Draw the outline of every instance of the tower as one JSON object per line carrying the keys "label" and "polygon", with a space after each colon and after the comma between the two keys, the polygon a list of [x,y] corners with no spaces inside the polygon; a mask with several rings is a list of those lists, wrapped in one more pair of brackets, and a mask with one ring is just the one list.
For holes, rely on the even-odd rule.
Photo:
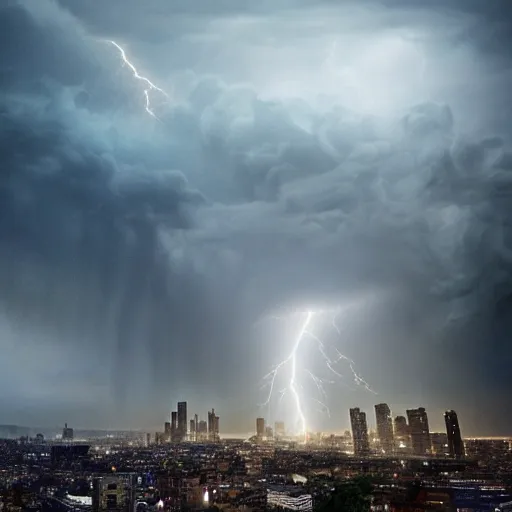
{"label": "tower", "polygon": [[414,455],[427,455],[431,453],[431,443],[428,417],[425,408],[421,407],[420,408],[408,410],[406,411],[409,425],[409,431],[411,438],[412,447]]}
{"label": "tower", "polygon": [[215,410],[213,409],[208,412],[208,436],[210,441],[219,441],[219,417],[215,414]]}
{"label": "tower", "polygon": [[260,438],[264,436],[265,434],[265,422],[264,418],[257,418],[256,421],[256,435]]}
{"label": "tower", "polygon": [[366,418],[366,414],[358,408],[350,408],[350,416],[353,440],[354,451],[355,455],[360,455],[364,456],[369,454],[369,443],[367,423]]}
{"label": "tower", "polygon": [[72,441],[74,437],[74,433],[73,428],[68,427],[68,425],[66,422],[64,429],[63,428],[62,438],[63,440]]}
{"label": "tower", "polygon": [[187,427],[188,429],[187,420],[187,402],[178,402],[177,407],[177,436],[180,442],[185,440],[187,435]]}
{"label": "tower", "polygon": [[446,427],[448,442],[448,448],[450,457],[457,459],[461,459],[464,455],[464,447],[461,435],[458,419],[457,413],[452,410],[447,410],[444,415]]}
{"label": "tower", "polygon": [[407,437],[409,433],[408,431],[408,427],[406,418],[403,416],[397,416],[394,421],[394,424],[395,436],[400,437]]}
{"label": "tower", "polygon": [[394,451],[394,441],[392,420],[390,408],[387,404],[384,403],[375,405],[376,423],[378,436],[383,453],[390,454]]}
{"label": "tower", "polygon": [[175,442],[177,439],[177,411],[172,411],[171,414],[171,441]]}

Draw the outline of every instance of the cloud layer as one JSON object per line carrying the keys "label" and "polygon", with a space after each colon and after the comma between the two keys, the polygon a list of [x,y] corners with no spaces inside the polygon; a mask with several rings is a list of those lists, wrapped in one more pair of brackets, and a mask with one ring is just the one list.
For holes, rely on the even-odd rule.
{"label": "cloud layer", "polygon": [[[226,2],[224,11],[203,12],[194,23],[189,11],[172,13],[155,1],[139,25],[130,2],[108,34],[109,11],[81,10],[82,3],[64,2],[83,22],[51,2],[9,2],[0,8],[1,127],[0,132],[0,288],[5,359],[27,368],[38,396],[24,385],[1,403],[29,403],[58,412],[55,421],[64,421],[66,412],[82,424],[149,426],[160,420],[172,401],[186,397],[201,410],[219,402],[228,430],[246,429],[240,413],[256,416],[259,376],[274,363],[285,335],[253,329],[260,316],[279,307],[345,303],[363,297],[367,306],[354,314],[341,342],[385,400],[398,405],[424,403],[434,411],[453,406],[471,414],[468,393],[499,393],[502,385],[497,375],[511,354],[506,338],[511,288],[510,200],[512,161],[508,128],[508,56],[488,46],[488,34],[501,25],[494,11],[479,12],[475,3],[462,14],[454,3],[446,13],[416,11],[397,2],[382,11],[384,22],[366,8],[346,7],[353,16],[342,38],[326,21],[331,13],[345,14],[328,3],[307,4],[291,18],[287,3],[243,13]],[[134,63],[171,94],[169,103],[154,95],[156,121],[144,112],[144,91],[105,39],[120,34],[123,45],[131,34]],[[339,412],[316,427],[339,428],[349,404],[372,404],[372,395],[348,392],[330,403]],[[156,16],[189,20],[167,38]],[[69,407],[69,396],[48,384],[51,375],[76,392],[77,410]],[[470,428],[490,430],[494,417],[488,423],[469,420]],[[466,35],[477,19],[483,20],[481,34]],[[44,371],[33,367],[34,357],[40,358]],[[478,370],[482,360],[489,366],[489,374]],[[20,411],[11,421],[27,421]]]}

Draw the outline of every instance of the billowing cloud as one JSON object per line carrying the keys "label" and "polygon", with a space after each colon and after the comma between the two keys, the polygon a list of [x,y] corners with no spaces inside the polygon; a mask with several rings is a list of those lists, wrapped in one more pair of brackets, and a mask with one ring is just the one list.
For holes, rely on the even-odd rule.
{"label": "billowing cloud", "polygon": [[[489,34],[500,21],[492,11],[481,12],[472,4],[464,13],[455,2],[446,12],[405,8],[399,1],[374,15],[375,4],[350,5],[343,11],[327,2],[294,7],[286,3],[241,12],[228,2],[194,20],[189,10],[176,13],[156,1],[142,20],[128,1],[109,32],[109,8],[83,10],[83,3],[61,2],[84,22],[50,2],[12,2],[0,9],[1,65],[0,285],[5,357],[21,363],[23,343],[37,397],[28,385],[17,387],[13,400],[61,404],[63,422],[69,396],[48,384],[51,375],[82,397],[94,389],[95,409],[83,398],[83,412],[99,422],[149,426],[178,398],[187,398],[203,410],[218,402],[228,429],[246,429],[240,414],[256,416],[259,374],[276,362],[276,342],[252,327],[262,314],[282,306],[343,303],[355,297],[379,298],[352,316],[341,342],[385,400],[398,405],[424,403],[434,412],[447,406],[469,412],[468,393],[500,392],[499,363],[492,351],[500,349],[503,362],[511,355],[504,343],[511,282],[510,197],[512,159],[505,115],[509,103],[505,85],[508,57],[485,46],[484,36],[463,38],[477,18],[485,21],[481,33]],[[133,34],[130,58],[168,92],[171,100],[156,102],[158,121],[145,113],[143,90],[106,39],[119,35],[124,43]],[[339,428],[349,403],[371,404],[374,396],[348,392],[330,404],[341,412],[317,427]],[[185,19],[167,39],[162,32],[165,19]],[[341,35],[330,20],[352,14]],[[33,364],[32,354],[59,354],[44,358],[44,371]],[[494,374],[473,378],[483,360]],[[472,428],[490,429],[490,424],[468,420]],[[87,425],[87,417],[74,412],[73,420]],[[148,26],[155,27],[155,38],[149,37]],[[498,59],[484,59],[484,50]]]}

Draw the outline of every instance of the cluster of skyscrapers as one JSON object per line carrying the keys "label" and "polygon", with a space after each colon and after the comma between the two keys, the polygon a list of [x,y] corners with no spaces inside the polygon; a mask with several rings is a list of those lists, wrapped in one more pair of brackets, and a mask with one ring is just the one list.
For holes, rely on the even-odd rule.
{"label": "cluster of skyscrapers", "polygon": [[[434,454],[446,448],[446,454],[458,460],[464,456],[464,448],[457,415],[453,410],[446,411],[444,415],[446,428],[446,434],[431,434],[426,410],[422,407],[406,411],[407,418],[403,416],[397,416],[393,421],[390,409],[386,403],[375,405],[377,435],[381,450],[383,454],[399,453],[405,449],[409,449],[415,455],[425,456]],[[363,456],[370,453],[370,442],[366,417],[366,413],[357,408],[351,408],[350,417],[354,450],[354,454]],[[441,439],[441,449],[436,448],[440,442],[436,442],[439,435]]]}
{"label": "cluster of skyscrapers", "polygon": [[164,433],[156,433],[155,438],[156,444],[175,442],[194,441],[201,442],[208,441],[215,442],[219,440],[219,416],[216,415],[214,409],[208,412],[208,421],[203,420],[199,420],[198,415],[195,413],[193,418],[188,421],[187,408],[187,402],[177,402],[177,411],[172,411],[170,421],[164,423]]}
{"label": "cluster of skyscrapers", "polygon": [[261,417],[256,419],[256,435],[259,440],[265,438],[270,439],[275,437],[279,438],[285,436],[285,426],[284,422],[280,421],[276,421],[274,425],[274,429],[270,426],[265,424],[265,419]]}

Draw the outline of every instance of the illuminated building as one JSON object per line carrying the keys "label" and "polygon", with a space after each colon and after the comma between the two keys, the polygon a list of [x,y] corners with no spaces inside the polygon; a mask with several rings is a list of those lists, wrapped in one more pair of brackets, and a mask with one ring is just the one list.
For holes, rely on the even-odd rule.
{"label": "illuminated building", "polygon": [[72,441],[74,437],[74,433],[73,428],[69,428],[67,423],[66,422],[62,435],[62,439],[68,441]]}
{"label": "illuminated building", "polygon": [[219,417],[215,414],[215,410],[213,408],[208,414],[208,434],[209,440],[214,442],[219,440]]}
{"label": "illuminated building", "polygon": [[187,434],[187,402],[178,402],[177,411],[177,436],[179,441],[185,441]]}
{"label": "illuminated building", "polygon": [[407,437],[409,433],[407,421],[405,417],[403,416],[397,416],[394,421],[395,435],[395,436],[402,437]]}
{"label": "illuminated building", "polygon": [[427,455],[431,453],[431,443],[428,417],[425,408],[421,407],[420,408],[408,410],[406,411],[408,420],[413,453],[416,455]]}
{"label": "illuminated building", "polygon": [[270,426],[266,426],[265,429],[265,437],[268,439],[272,439],[274,434],[273,435],[273,430]]}
{"label": "illuminated building", "polygon": [[164,427],[164,438],[166,442],[170,442],[171,440],[171,422],[165,422]]}
{"label": "illuminated building", "polygon": [[444,415],[447,433],[448,445],[448,452],[451,458],[459,459],[464,456],[464,447],[461,435],[458,419],[456,412],[452,410],[447,410]]}
{"label": "illuminated building", "polygon": [[277,486],[267,489],[267,505],[267,509],[274,509],[308,512],[312,511],[313,507],[313,500],[311,494],[307,494],[300,488],[290,487],[288,490],[286,487]]}
{"label": "illuminated building", "polygon": [[382,451],[386,454],[391,454],[394,450],[394,444],[393,427],[391,413],[389,406],[384,403],[375,405],[375,409],[377,429],[377,433]]}
{"label": "illuminated building", "polygon": [[177,439],[177,411],[172,411],[171,414],[171,441],[176,441]]}
{"label": "illuminated building", "polygon": [[350,417],[352,432],[354,451],[355,455],[368,455],[370,450],[369,447],[369,441],[366,414],[358,408],[350,408]]}
{"label": "illuminated building", "polygon": [[124,474],[117,474],[94,478],[93,483],[92,512],[110,511],[121,512],[132,512],[134,507],[136,475],[129,473]]}
{"label": "illuminated building", "polygon": [[264,418],[257,418],[256,421],[256,434],[259,438],[264,437],[265,433],[265,422]]}
{"label": "illuminated building", "polygon": [[285,426],[284,422],[280,421],[276,421],[274,430],[276,437],[280,437],[285,436]]}
{"label": "illuminated building", "polygon": [[190,419],[189,424],[190,424],[189,431],[189,440],[194,441],[196,440],[196,432],[195,425],[196,427],[195,421],[194,419]]}

